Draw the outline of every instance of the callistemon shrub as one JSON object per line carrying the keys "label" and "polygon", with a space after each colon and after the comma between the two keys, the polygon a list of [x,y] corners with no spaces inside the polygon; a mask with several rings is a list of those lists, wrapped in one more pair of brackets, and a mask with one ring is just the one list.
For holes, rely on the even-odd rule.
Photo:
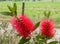
{"label": "callistemon shrub", "polygon": [[48,19],[45,19],[41,21],[40,26],[41,30],[41,34],[46,37],[50,37],[54,36],[54,24],[52,20]]}
{"label": "callistemon shrub", "polygon": [[19,20],[18,22],[18,19],[16,17],[12,17],[11,22],[12,25],[18,33],[20,35],[23,37],[27,37],[31,35],[31,33],[34,29],[34,25],[30,19],[28,17],[24,16],[20,15],[22,16],[18,16]]}

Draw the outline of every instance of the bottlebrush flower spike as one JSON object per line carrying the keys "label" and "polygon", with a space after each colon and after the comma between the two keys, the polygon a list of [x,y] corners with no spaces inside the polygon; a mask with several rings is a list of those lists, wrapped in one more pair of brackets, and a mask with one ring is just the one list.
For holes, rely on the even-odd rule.
{"label": "bottlebrush flower spike", "polygon": [[21,36],[26,37],[30,36],[32,31],[34,30],[34,25],[31,21],[30,19],[25,16],[20,16],[18,17],[20,21],[20,22],[15,18],[17,17],[13,17],[11,20],[11,23],[12,25],[17,31]]}
{"label": "bottlebrush flower spike", "polygon": [[46,19],[42,20],[40,24],[41,30],[41,34],[46,37],[50,37],[54,36],[54,24],[52,20],[51,20]]}

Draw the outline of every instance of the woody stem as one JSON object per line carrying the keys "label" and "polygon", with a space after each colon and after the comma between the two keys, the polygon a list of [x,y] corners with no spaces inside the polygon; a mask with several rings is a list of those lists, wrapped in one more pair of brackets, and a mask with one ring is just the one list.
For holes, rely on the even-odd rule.
{"label": "woody stem", "polygon": [[23,1],[22,6],[22,15],[24,15],[24,13],[25,3]]}

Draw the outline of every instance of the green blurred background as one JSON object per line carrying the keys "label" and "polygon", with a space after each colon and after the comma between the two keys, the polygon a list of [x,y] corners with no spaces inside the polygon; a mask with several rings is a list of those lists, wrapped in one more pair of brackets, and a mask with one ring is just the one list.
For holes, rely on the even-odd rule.
{"label": "green blurred background", "polygon": [[[44,11],[51,11],[51,15],[50,18],[53,19],[54,23],[55,21],[55,26],[60,27],[60,2],[56,2],[56,0],[52,0],[48,1],[47,0],[43,2],[43,0],[33,0],[35,1],[31,0],[25,0],[25,14],[27,16],[35,23],[43,19],[44,17]],[[10,15],[5,13],[10,12],[7,6],[8,5],[13,6],[14,1],[17,5],[17,9],[18,15],[21,15],[22,7],[22,1],[24,1],[24,0],[17,1],[19,0],[15,1],[17,0],[13,1],[15,0],[10,1],[6,0],[7,1],[0,1],[0,21],[9,21],[11,18],[11,16],[8,16]],[[57,1],[58,1],[59,0],[57,0]],[[56,24],[57,24],[57,25],[56,26]]]}

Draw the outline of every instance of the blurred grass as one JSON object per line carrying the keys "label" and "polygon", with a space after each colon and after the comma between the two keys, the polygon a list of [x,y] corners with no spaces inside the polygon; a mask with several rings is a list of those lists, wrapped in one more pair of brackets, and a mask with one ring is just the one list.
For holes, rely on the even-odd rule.
{"label": "blurred grass", "polygon": [[[50,18],[54,20],[55,24],[59,24],[60,22],[60,2],[25,2],[25,15],[27,16],[35,23],[43,19],[44,17],[44,13],[42,12],[47,11],[49,11],[50,9],[51,13],[51,17]],[[5,2],[5,1],[1,2],[0,3],[0,12],[9,12],[8,7],[7,9],[7,5],[8,5],[12,6],[14,2],[10,1]],[[18,12],[18,16],[19,15],[21,14],[22,2],[16,2],[17,6],[18,11],[17,9]],[[12,17],[10,17],[8,13],[8,15],[0,14],[0,19],[4,20],[2,19],[6,20],[4,19],[10,19]]]}

